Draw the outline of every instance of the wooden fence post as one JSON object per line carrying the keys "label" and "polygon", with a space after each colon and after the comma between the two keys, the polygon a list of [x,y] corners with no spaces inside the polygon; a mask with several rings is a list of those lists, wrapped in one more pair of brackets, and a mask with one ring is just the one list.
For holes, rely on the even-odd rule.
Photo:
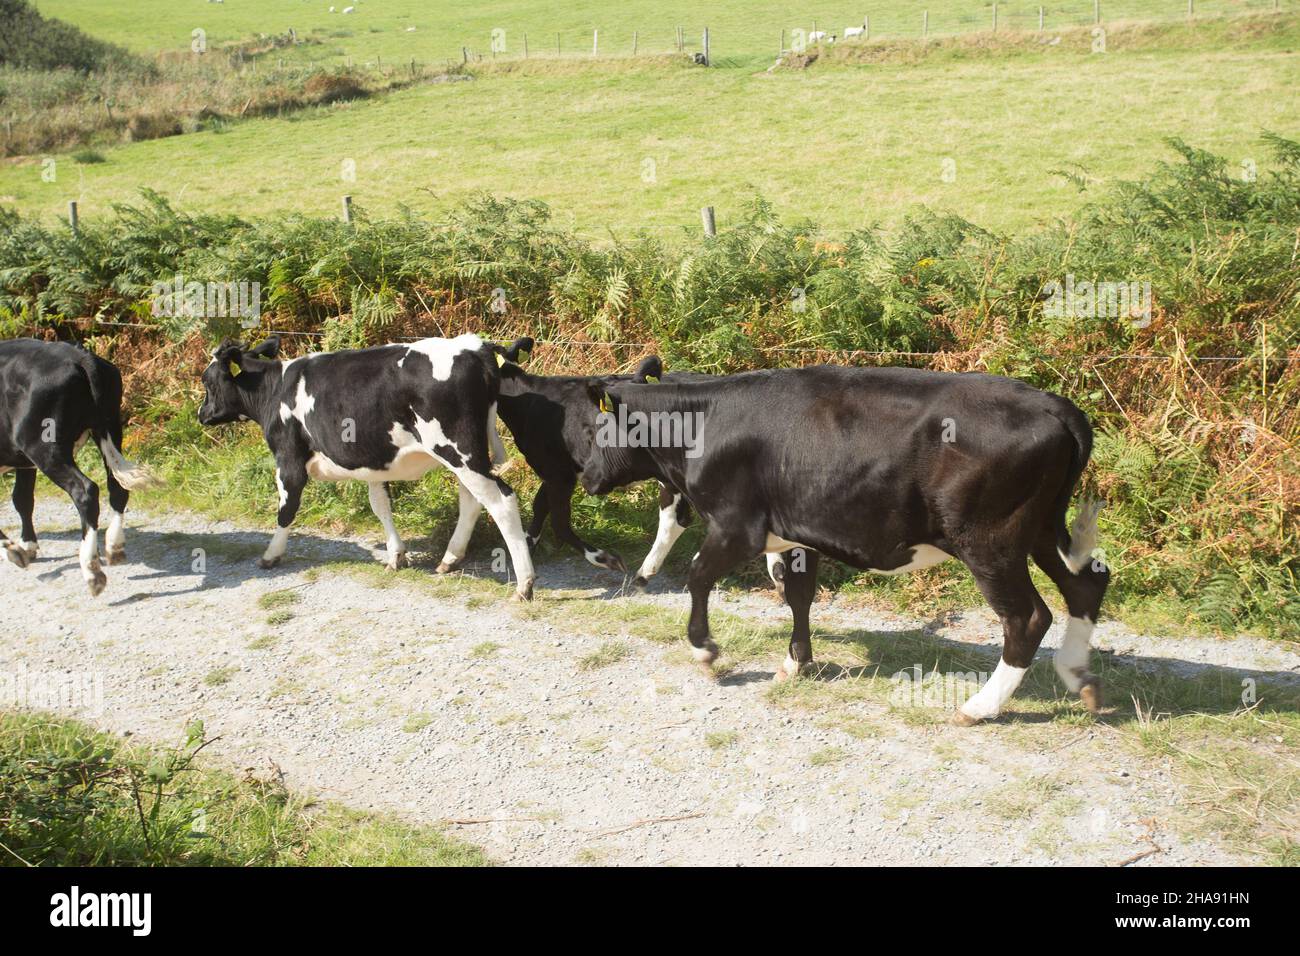
{"label": "wooden fence post", "polygon": [[1038,32],[1042,33],[1044,26],[1044,8],[1039,5],[1038,12]]}
{"label": "wooden fence post", "polygon": [[557,56],[561,54],[561,34],[557,33]]}
{"label": "wooden fence post", "polygon": [[78,235],[79,227],[78,202],[75,199],[68,202],[68,208],[69,222],[71,231],[74,236]]}
{"label": "wooden fence post", "polygon": [[710,37],[709,28],[706,26],[703,31],[703,50],[704,64],[706,67],[711,65],[710,56]]}
{"label": "wooden fence post", "polygon": [[345,223],[350,225],[353,221],[352,214],[352,195],[344,195],[342,198],[342,205],[343,219]]}
{"label": "wooden fence post", "polygon": [[598,55],[598,29],[593,29],[593,46],[592,55],[594,56]]}
{"label": "wooden fence post", "polygon": [[716,237],[716,225],[714,207],[710,206],[706,206],[701,209],[701,213],[704,232],[706,237]]}
{"label": "wooden fence post", "polygon": [[529,54],[528,49],[528,40],[527,35],[525,32],[523,35],[523,54],[525,59],[527,59]]}
{"label": "wooden fence post", "polygon": [[632,53],[634,57],[637,54],[638,44],[638,32],[634,31],[633,35],[632,44]]}
{"label": "wooden fence post", "polygon": [[998,5],[996,1],[992,5],[992,31],[996,33],[998,22]]}
{"label": "wooden fence post", "polygon": [[870,26],[869,15],[864,16],[863,26],[864,30],[864,41],[870,39]]}
{"label": "wooden fence post", "polygon": [[1094,0],[1094,23],[1101,23],[1100,0]]}
{"label": "wooden fence post", "polygon": [[778,55],[784,55],[786,47],[786,31],[783,27],[781,31],[780,45],[778,51]]}
{"label": "wooden fence post", "polygon": [[924,38],[928,36],[928,10],[923,11],[923,12],[923,30],[922,34]]}

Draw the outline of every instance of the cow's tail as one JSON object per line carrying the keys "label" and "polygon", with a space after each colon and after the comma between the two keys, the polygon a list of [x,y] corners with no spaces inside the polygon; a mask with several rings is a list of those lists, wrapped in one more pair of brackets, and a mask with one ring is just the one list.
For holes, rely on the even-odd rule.
{"label": "cow's tail", "polygon": [[1089,461],[1093,442],[1092,428],[1085,414],[1072,403],[1061,398],[1049,412],[1061,422],[1073,441],[1070,468],[1052,510],[1052,520],[1056,530],[1058,554],[1072,574],[1080,574],[1090,564],[1092,553],[1098,545],[1098,515],[1105,503],[1095,499],[1081,499],[1072,527],[1067,532],[1066,517],[1070,501],[1077,483]]}
{"label": "cow's tail", "polygon": [[128,491],[159,485],[160,481],[146,465],[129,461],[121,450],[122,425],[121,420],[122,383],[120,374],[114,366],[98,359],[88,352],[83,352],[78,364],[88,383],[95,411],[92,433],[107,468],[119,484]]}

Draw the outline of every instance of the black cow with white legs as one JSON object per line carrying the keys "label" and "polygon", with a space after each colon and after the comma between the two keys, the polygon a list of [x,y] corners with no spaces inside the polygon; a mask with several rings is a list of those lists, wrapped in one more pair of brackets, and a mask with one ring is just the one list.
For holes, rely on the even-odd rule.
{"label": "black cow with white legs", "polygon": [[[955,722],[968,725],[998,715],[1025,674],[1053,618],[1029,576],[1031,557],[1065,596],[1070,618],[1054,665],[1064,684],[1094,710],[1100,706],[1100,681],[1088,670],[1090,638],[1110,576],[1104,565],[1090,558],[1096,543],[1097,505],[1082,504],[1072,533],[1066,530],[1066,510],[1091,453],[1092,431],[1085,415],[1069,401],[1007,378],[892,368],[815,367],[742,373],[692,385],[617,383],[591,388],[598,438],[582,468],[581,483],[590,494],[603,494],[626,483],[653,478],[681,491],[707,523],[707,533],[688,575],[692,606],[687,633],[698,660],[712,663],[718,652],[708,632],[707,599],[715,583],[736,565],[761,553],[788,553],[784,594],[795,616],[784,673],[793,675],[813,660],[807,612],[813,598],[819,553],[858,568],[894,574],[957,559],[965,563],[1004,627],[1003,657],[988,682],[955,713]],[[689,415],[695,422],[695,448],[634,441],[630,424],[657,416],[664,423]]]}
{"label": "black cow with white legs", "polygon": [[[596,436],[589,393],[593,384],[654,380],[664,377],[659,357],[646,358],[631,375],[587,376],[552,376],[528,374],[518,363],[526,359],[534,344],[532,338],[518,338],[504,353],[499,414],[529,466],[542,480],[535,498],[527,535],[530,548],[536,547],[548,518],[556,538],[579,552],[594,566],[628,574],[627,567],[619,554],[587,544],[572,527],[571,502],[582,461],[588,456]],[[689,506],[678,491],[660,484],[658,529],[654,543],[638,571],[633,584],[640,589],[659,571],[673,545],[692,518]],[[671,382],[710,380],[711,376],[694,373],[673,373],[665,378]]]}
{"label": "black cow with white legs", "polygon": [[87,440],[94,440],[104,460],[110,509],[105,541],[107,563],[111,565],[125,561],[124,517],[130,490],[150,485],[154,479],[146,468],[129,462],[122,453],[122,379],[117,367],[77,346],[66,343],[22,339],[0,342],[0,472],[15,471],[13,502],[21,522],[21,543],[13,542],[0,532],[6,560],[24,569],[37,557],[38,543],[33,521],[35,479],[38,470],[70,496],[81,520],[80,566],[91,595],[98,596],[107,584],[98,548],[99,487],[76,466],[75,455]]}
{"label": "black cow with white legs", "polygon": [[387,534],[387,564],[393,570],[406,564],[406,550],[393,522],[387,481],[413,481],[439,465],[453,472],[459,483],[460,516],[438,571],[449,571],[464,560],[473,526],[485,506],[505,539],[518,582],[514,599],[527,600],[533,595],[534,571],[522,528],[517,499],[511,488],[492,472],[493,460],[504,461],[504,449],[494,427],[500,382],[498,349],[469,334],[452,339],[431,338],[412,343],[309,355],[286,361],[278,361],[279,339],[274,337],[253,348],[227,342],[218,347],[202,377],[206,392],[198,419],[207,426],[251,419],[259,424],[275,460],[279,496],[278,527],[259,564],[267,569],[281,561],[307,479],[364,481],[368,484],[370,504]]}

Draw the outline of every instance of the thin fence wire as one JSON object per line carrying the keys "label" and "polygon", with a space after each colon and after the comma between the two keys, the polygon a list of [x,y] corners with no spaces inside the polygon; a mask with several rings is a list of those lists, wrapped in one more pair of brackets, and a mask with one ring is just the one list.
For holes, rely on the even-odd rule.
{"label": "thin fence wire", "polygon": [[[963,354],[955,351],[866,350],[823,347],[756,346],[756,351],[767,353],[884,357],[925,359]],[[1265,361],[1282,364],[1292,364],[1300,360],[1287,356],[1277,357],[1251,356],[1200,356],[1181,354],[1142,353],[1092,354],[1088,358],[1099,361],[1149,361],[1248,362]],[[608,341],[534,338],[535,344],[552,346],[594,348],[637,348],[644,349],[658,347],[660,343],[649,341]],[[166,332],[161,326],[146,323],[110,321],[92,317],[86,321],[101,326],[144,329],[156,333]],[[324,338],[327,333],[282,329],[249,329],[264,335],[271,335]],[[426,338],[417,336],[395,337],[391,342],[416,342]]]}

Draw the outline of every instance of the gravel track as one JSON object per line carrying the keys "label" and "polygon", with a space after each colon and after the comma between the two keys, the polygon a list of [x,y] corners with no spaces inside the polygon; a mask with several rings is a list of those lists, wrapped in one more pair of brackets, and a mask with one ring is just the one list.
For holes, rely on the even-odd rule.
{"label": "gravel track", "polygon": [[[372,561],[370,544],[311,531],[295,533],[284,565],[267,573],[254,567],[268,534],[184,513],[129,513],[128,564],[108,568],[109,588],[98,600],[87,595],[76,563],[77,533],[67,501],[38,500],[41,558],[26,571],[0,566],[8,626],[0,650],[0,672],[96,674],[102,681],[102,703],[55,708],[111,730],[174,743],[187,720],[201,716],[219,740],[204,753],[233,769],[282,770],[290,788],[428,823],[444,821],[499,861],[516,864],[912,864],[1116,863],[1159,846],[1136,865],[1249,863],[1209,835],[1192,836],[1165,822],[1187,796],[1169,765],[1113,743],[1104,728],[1055,727],[1050,747],[1016,716],[973,729],[914,724],[871,699],[848,705],[866,731],[808,708],[782,706],[767,696],[777,659],[745,662],[717,680],[689,662],[684,639],[671,646],[638,638],[624,626],[587,624],[579,608],[565,627],[534,618],[503,600],[470,595],[445,599],[368,575],[318,570],[322,560]],[[1144,636],[1104,623],[1093,642],[1136,665],[1194,672],[1207,666],[1300,683],[1300,654],[1286,645],[1254,639],[1217,640]],[[582,588],[593,600],[638,601],[677,615],[689,605],[680,581],[667,574],[641,596],[615,594],[609,573],[545,552],[538,569],[539,600],[552,588]],[[814,627],[895,632],[927,626],[920,620],[822,602],[814,608]],[[767,593],[722,595],[713,606],[740,617],[785,627],[789,613]],[[994,646],[1001,636],[992,615],[974,611],[942,626],[943,639]],[[290,619],[271,625],[258,597],[284,588],[299,596]],[[625,656],[599,669],[580,670],[578,660],[617,640]],[[193,572],[194,548],[205,550],[206,574]]]}

